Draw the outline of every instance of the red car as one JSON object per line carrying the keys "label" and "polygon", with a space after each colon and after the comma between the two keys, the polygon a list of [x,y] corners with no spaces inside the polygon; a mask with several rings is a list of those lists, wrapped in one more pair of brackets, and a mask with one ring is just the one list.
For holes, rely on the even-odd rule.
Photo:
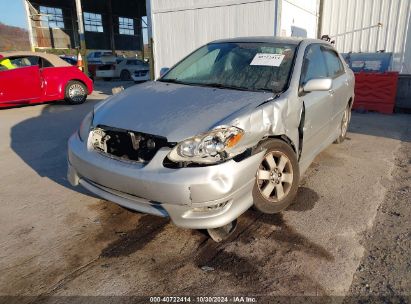
{"label": "red car", "polygon": [[86,101],[87,95],[91,94],[93,90],[93,81],[88,77],[75,66],[71,65],[57,56],[50,54],[31,52],[5,52],[0,54],[0,107],[9,107],[19,105],[32,104],[60,100],[65,100],[71,104],[80,104]]}

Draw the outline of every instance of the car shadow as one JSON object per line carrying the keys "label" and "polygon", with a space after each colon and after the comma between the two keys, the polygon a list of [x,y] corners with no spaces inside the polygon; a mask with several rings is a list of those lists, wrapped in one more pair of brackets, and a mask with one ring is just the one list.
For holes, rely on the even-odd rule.
{"label": "car shadow", "polygon": [[[66,176],[67,170],[67,142],[69,138],[78,128],[82,120],[93,108],[101,99],[99,100],[89,100],[85,103],[80,105],[70,105],[60,102],[46,105],[39,116],[29,118],[15,125],[11,129],[11,148],[17,155],[41,177],[46,177],[67,188],[74,189],[68,181]],[[79,187],[75,187],[75,191],[90,194]]]}
{"label": "car shadow", "polygon": [[411,115],[407,114],[392,114],[394,115],[381,114],[374,112],[361,113],[353,110],[352,117],[347,136],[349,140],[350,136],[349,132],[350,133],[354,133],[373,136],[377,137],[381,137],[404,141],[409,141],[409,139],[406,135],[407,131],[410,127]]}
{"label": "car shadow", "polygon": [[112,94],[112,90],[113,88],[122,87],[126,89],[136,84],[132,81],[123,81],[116,79],[110,81],[96,80],[94,83],[94,91],[98,92],[103,94],[110,95]]}

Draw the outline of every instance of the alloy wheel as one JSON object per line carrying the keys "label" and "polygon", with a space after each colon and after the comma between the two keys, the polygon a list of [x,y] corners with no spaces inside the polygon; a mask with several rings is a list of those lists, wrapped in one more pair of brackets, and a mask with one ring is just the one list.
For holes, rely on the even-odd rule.
{"label": "alloy wheel", "polygon": [[266,154],[257,171],[257,182],[258,188],[262,196],[267,200],[274,203],[279,202],[287,196],[291,188],[293,181],[293,172],[290,159],[283,153],[279,151],[272,151]]}
{"label": "alloy wheel", "polygon": [[68,94],[71,100],[72,100],[75,102],[81,102],[86,94],[84,89],[80,84],[74,83],[76,84],[72,84],[69,88]]}
{"label": "alloy wheel", "polygon": [[350,111],[349,107],[347,107],[343,114],[342,122],[341,127],[341,136],[344,137],[345,137],[348,129],[348,126],[350,118]]}

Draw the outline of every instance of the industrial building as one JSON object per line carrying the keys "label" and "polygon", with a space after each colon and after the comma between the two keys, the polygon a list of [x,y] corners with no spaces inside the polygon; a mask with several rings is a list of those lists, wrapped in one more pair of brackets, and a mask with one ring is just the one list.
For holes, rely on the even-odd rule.
{"label": "industrial building", "polygon": [[[85,37],[85,49],[143,51],[142,17],[147,16],[148,41],[152,43],[153,60],[155,76],[159,77],[160,68],[172,66],[190,52],[208,42],[217,39],[244,36],[266,35],[289,36],[317,38],[323,35],[329,35],[340,52],[392,52],[391,70],[406,74],[411,74],[411,39],[410,14],[411,0],[243,0],[175,0],[171,1],[159,0],[25,0],[30,26],[32,45],[37,48],[74,48],[80,46],[80,37]],[[80,28],[84,28],[84,36]]]}
{"label": "industrial building", "polygon": [[144,25],[141,18],[146,15],[145,0],[115,0],[117,1],[108,0],[102,1],[96,0],[24,0],[28,21],[31,46],[36,49],[73,49],[81,46],[81,38],[84,38],[86,49],[108,50],[143,51],[143,39],[142,30]]}
{"label": "industrial building", "polygon": [[392,61],[390,67],[391,70],[400,72],[400,74],[411,74],[411,28],[410,24],[411,8],[411,0],[323,0],[323,7],[321,17],[321,33],[330,35],[335,41],[336,48],[342,53],[355,52],[388,52],[392,53]]}
{"label": "industrial building", "polygon": [[199,0],[195,1],[179,0],[171,1],[151,0],[147,2],[148,19],[151,24],[151,32],[154,43],[153,51],[154,55],[155,72],[158,77],[161,67],[168,67],[172,65],[196,48],[210,41],[223,38],[264,35],[269,36],[277,35],[282,36],[313,37],[317,36],[319,9],[319,0],[296,0],[292,1],[282,0]]}
{"label": "industrial building", "polygon": [[381,51],[394,53],[390,69],[405,74],[411,74],[411,42],[410,9],[411,0],[222,0],[199,0],[195,1],[181,0],[168,1],[156,0],[147,0],[147,9],[151,22],[151,32],[154,42],[155,71],[157,76],[162,66],[171,66],[194,49],[212,40],[230,37],[261,35],[294,36],[298,37],[319,38],[323,35],[329,35],[340,52],[374,52]]}

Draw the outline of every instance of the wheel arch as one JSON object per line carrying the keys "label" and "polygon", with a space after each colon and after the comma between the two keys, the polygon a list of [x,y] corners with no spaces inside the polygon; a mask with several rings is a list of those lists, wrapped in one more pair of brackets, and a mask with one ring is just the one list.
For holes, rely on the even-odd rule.
{"label": "wheel arch", "polygon": [[348,101],[348,105],[350,106],[350,110],[352,108],[353,104],[353,97],[350,97]]}
{"label": "wheel arch", "polygon": [[274,139],[278,139],[282,141],[283,141],[289,145],[296,154],[298,159],[298,155],[297,151],[296,146],[293,142],[287,135],[283,134],[281,135],[270,135],[263,138],[256,146],[257,146],[262,142],[266,140]]}

